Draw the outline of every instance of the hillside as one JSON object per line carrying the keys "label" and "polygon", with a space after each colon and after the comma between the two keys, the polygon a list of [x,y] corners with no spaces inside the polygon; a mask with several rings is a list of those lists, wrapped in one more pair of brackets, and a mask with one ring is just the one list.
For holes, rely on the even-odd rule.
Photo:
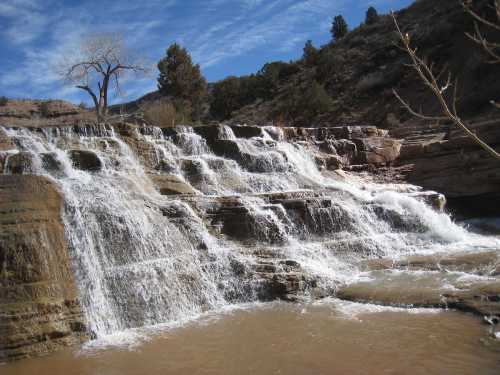
{"label": "hillside", "polygon": [[[345,38],[322,47],[313,65],[309,66],[303,61],[296,62],[297,72],[284,78],[279,84],[276,97],[246,106],[233,113],[232,121],[259,124],[275,121],[278,114],[275,109],[281,107],[289,94],[291,86],[304,84],[313,79],[323,85],[333,101],[330,109],[316,116],[309,125],[325,126],[343,123],[356,124],[367,123],[388,128],[411,118],[394,97],[391,89],[396,88],[403,97],[432,114],[438,110],[437,104],[419,81],[412,70],[405,65],[408,61],[406,53],[399,48],[399,41],[391,16],[385,15],[372,25],[363,24],[350,32]],[[497,87],[500,82],[499,67],[486,63],[486,58],[480,49],[467,38],[464,33],[474,31],[471,17],[465,13],[458,0],[421,0],[396,14],[404,33],[408,32],[421,55],[435,62],[438,68],[447,66],[454,76],[459,79],[460,105],[461,114],[469,119],[493,115],[489,100],[500,98]]]}

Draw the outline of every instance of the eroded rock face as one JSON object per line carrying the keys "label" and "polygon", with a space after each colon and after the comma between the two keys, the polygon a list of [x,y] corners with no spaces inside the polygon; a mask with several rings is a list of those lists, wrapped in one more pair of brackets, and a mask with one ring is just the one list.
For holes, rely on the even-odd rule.
{"label": "eroded rock face", "polygon": [[84,319],[78,301],[76,288],[65,242],[63,225],[60,216],[62,201],[60,194],[46,178],[34,176],[0,175],[0,346],[0,360],[22,358],[49,352],[59,347],[83,341],[87,336]]}
{"label": "eroded rock face", "polygon": [[34,172],[35,168],[35,160],[33,154],[26,152],[20,152],[12,155],[8,155],[5,159],[5,168],[9,173],[14,174],[30,174]]}
{"label": "eroded rock face", "polygon": [[[411,136],[399,129],[392,132],[397,136],[406,137],[401,150],[401,156],[397,164],[411,166],[406,176],[408,182],[424,187],[426,189],[438,191],[447,197],[452,207],[467,215],[500,214],[500,172],[497,161],[477,146],[462,133],[457,131],[454,127],[426,129],[422,126],[414,129]],[[476,133],[493,148],[498,149],[500,142],[500,127],[487,124],[474,126],[472,130]]]}
{"label": "eroded rock face", "polygon": [[94,152],[86,150],[70,150],[68,153],[70,158],[72,161],[74,166],[79,169],[89,171],[99,171],[103,168],[102,162],[99,158]]}

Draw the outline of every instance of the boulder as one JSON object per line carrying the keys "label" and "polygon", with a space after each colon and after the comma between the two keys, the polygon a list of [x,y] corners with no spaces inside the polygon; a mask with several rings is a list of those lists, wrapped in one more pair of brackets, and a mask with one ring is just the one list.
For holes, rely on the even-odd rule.
{"label": "boulder", "polygon": [[103,168],[103,164],[99,157],[95,153],[91,151],[85,150],[69,150],[68,154],[73,163],[73,166],[78,169],[93,172],[99,171]]}
{"label": "boulder", "polygon": [[357,145],[358,151],[357,162],[376,165],[386,165],[392,163],[399,157],[402,143],[398,140],[384,137],[372,137],[368,138],[357,138],[352,140]]}

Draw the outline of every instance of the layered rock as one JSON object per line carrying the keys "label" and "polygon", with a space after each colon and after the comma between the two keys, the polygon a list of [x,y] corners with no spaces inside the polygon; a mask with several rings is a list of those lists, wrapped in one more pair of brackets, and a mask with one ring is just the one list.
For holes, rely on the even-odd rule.
{"label": "layered rock", "polygon": [[[406,136],[401,151],[401,155],[398,161],[398,165],[410,165],[411,167],[406,173],[407,180],[412,183],[428,189],[438,191],[446,195],[452,205],[460,212],[471,215],[499,214],[500,200],[500,172],[498,167],[499,163],[460,131],[448,125],[448,127],[435,128],[432,132],[414,131],[412,136],[396,130],[390,132],[397,136]],[[500,131],[497,123],[487,123],[474,126],[472,129],[494,148],[499,149],[500,145]]]}
{"label": "layered rock", "polygon": [[76,343],[88,338],[85,327],[85,322],[78,301],[77,292],[64,235],[64,229],[60,214],[62,207],[62,197],[52,183],[43,177],[10,175],[0,175],[0,359],[16,359],[49,352],[58,347]]}
{"label": "layered rock", "polygon": [[[339,298],[359,302],[380,304],[389,306],[454,308],[484,316],[500,316],[500,282],[498,268],[500,261],[500,251],[491,251],[476,253],[461,253],[450,255],[412,256],[401,260],[385,259],[365,261],[362,266],[367,270],[371,270],[371,281],[354,283],[341,288],[337,294]],[[477,279],[467,280],[459,277],[465,272],[470,275],[478,275]],[[394,270],[405,270],[405,273],[391,272]]]}

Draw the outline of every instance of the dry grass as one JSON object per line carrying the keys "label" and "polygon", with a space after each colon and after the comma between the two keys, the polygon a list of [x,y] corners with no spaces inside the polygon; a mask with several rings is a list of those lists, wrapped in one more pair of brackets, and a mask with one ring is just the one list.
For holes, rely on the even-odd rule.
{"label": "dry grass", "polygon": [[144,105],[142,109],[144,114],[144,119],[149,123],[156,126],[161,127],[174,127],[176,124],[176,117],[177,115],[176,110],[173,104],[169,102],[162,100],[156,100],[158,101],[151,102]]}
{"label": "dry grass", "polygon": [[47,101],[35,100],[19,100],[10,99],[6,105],[0,107],[0,126],[9,127],[43,127],[58,126],[73,125],[81,123],[87,123],[95,121],[95,112],[92,110],[85,110],[76,106],[71,103],[59,100],[51,100]]}

